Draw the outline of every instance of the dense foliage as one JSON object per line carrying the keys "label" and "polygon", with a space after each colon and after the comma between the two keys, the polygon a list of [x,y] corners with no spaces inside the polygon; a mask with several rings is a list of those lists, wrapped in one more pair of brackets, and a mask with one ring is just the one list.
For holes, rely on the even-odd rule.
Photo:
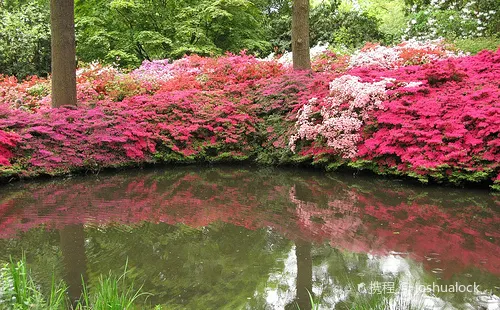
{"label": "dense foliage", "polygon": [[45,76],[50,72],[50,23],[48,1],[42,0],[38,1],[5,1],[0,2],[0,74],[13,75],[21,77],[34,74],[38,75]]}
{"label": "dense foliage", "polygon": [[326,51],[312,62],[317,73],[293,72],[286,61],[260,60],[245,54],[211,58],[189,56],[174,62],[162,61],[145,62],[140,68],[126,74],[111,67],[95,65],[78,70],[78,106],[50,110],[50,96],[46,93],[49,80],[31,79],[18,84],[14,78],[3,78],[0,88],[4,94],[0,107],[0,146],[2,150],[2,174],[26,176],[42,174],[60,174],[79,169],[92,169],[148,162],[204,162],[253,160],[268,164],[311,164],[333,169],[343,166],[359,169],[369,169],[382,174],[408,175],[426,183],[430,180],[460,184],[467,182],[499,181],[500,146],[497,138],[500,131],[498,69],[500,65],[500,52],[483,52],[475,56],[463,56],[439,42],[408,41],[394,47],[387,47],[371,44],[351,56],[338,56]]}
{"label": "dense foliage", "polygon": [[[111,1],[91,0],[75,0],[75,11],[78,61],[86,63],[97,61],[123,68],[137,68],[144,60],[175,59],[192,54],[207,56],[221,55],[228,51],[234,53],[244,50],[251,54],[265,56],[272,52],[283,53],[291,49],[291,0],[221,0],[217,1],[169,0],[115,0]],[[401,37],[425,39],[443,37],[458,42],[463,49],[476,53],[484,48],[495,49],[499,42],[500,13],[496,0],[478,1],[438,0],[359,0],[355,1],[339,0],[312,1],[310,16],[311,46],[327,44],[336,50],[349,51],[362,46],[367,42],[395,43],[400,41]],[[22,0],[0,1],[0,73],[23,78],[28,75],[46,76],[50,71],[49,0],[28,1]]]}
{"label": "dense foliage", "polygon": [[497,0],[483,0],[479,1],[473,0],[408,0],[412,5],[409,10],[409,15],[410,19],[405,33],[409,36],[416,36],[422,38],[435,38],[439,37],[456,38],[470,38],[497,35],[500,33],[500,13]]}

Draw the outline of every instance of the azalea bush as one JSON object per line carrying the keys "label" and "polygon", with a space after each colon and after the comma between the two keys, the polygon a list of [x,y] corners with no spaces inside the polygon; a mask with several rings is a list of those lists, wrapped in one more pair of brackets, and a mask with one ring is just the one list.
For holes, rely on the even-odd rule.
{"label": "azalea bush", "polygon": [[[356,147],[361,137],[359,133],[362,126],[369,117],[369,112],[380,107],[382,102],[385,97],[385,86],[388,81],[384,80],[373,83],[362,83],[358,77],[347,75],[343,75],[330,83],[331,96],[327,97],[322,104],[318,104],[318,98],[312,99],[299,110],[297,124],[297,133],[290,138],[289,144],[293,152],[297,146],[295,144],[298,139],[315,140],[320,136],[325,139],[327,146],[338,152],[344,157],[351,158],[355,156],[357,152]],[[320,117],[315,118],[315,112],[320,114]]]}
{"label": "azalea bush", "polygon": [[[494,68],[500,67],[500,52],[484,52],[474,57],[455,57],[452,53],[450,58],[429,63],[422,66],[407,66],[383,69],[376,65],[370,64],[351,68],[347,74],[333,81],[330,96],[319,103],[315,100],[313,106],[305,105],[297,116],[297,132],[289,142],[294,146],[298,137],[313,142],[300,148],[299,154],[311,156],[317,161],[334,162],[332,168],[339,167],[334,156],[355,158],[346,164],[354,167],[371,169],[380,173],[407,174],[426,182],[431,179],[456,183],[484,180],[489,177],[498,180],[500,153],[498,134],[500,130],[498,118],[500,110],[498,84]],[[352,82],[358,85],[346,94],[338,89],[349,89]],[[321,112],[315,115],[314,110]],[[365,109],[372,112],[365,113]]]}
{"label": "azalea bush", "polygon": [[411,40],[405,41],[394,47],[389,47],[368,43],[360,50],[354,53],[350,58],[349,68],[360,67],[368,67],[373,66],[388,69],[393,69],[402,66],[424,64],[434,60],[445,59],[452,57],[463,56],[463,53],[450,50],[450,46],[447,46],[442,40],[424,41]]}
{"label": "azalea bush", "polygon": [[467,182],[500,182],[499,107],[498,72],[500,68],[500,52],[483,52],[474,56],[466,56],[440,41],[409,41],[390,48],[371,43],[352,55],[339,55],[324,49],[313,60],[314,72],[294,72],[288,62],[275,58],[264,60],[242,53],[213,58],[192,55],[175,61],[146,61],[138,69],[128,72],[98,64],[92,64],[77,70],[78,105],[50,110],[50,79],[31,78],[23,81],[10,77],[0,78],[0,174],[4,176],[32,176],[42,174],[55,175],[83,169],[89,170],[158,162],[188,163],[250,160],[267,164],[310,164],[332,170],[341,167],[372,170],[377,173],[409,176],[424,182],[433,181],[460,184]]}

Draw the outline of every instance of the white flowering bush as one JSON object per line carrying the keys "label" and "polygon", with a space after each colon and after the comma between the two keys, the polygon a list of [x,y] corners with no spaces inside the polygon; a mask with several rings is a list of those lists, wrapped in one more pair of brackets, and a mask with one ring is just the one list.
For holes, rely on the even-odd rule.
{"label": "white flowering bush", "polygon": [[[293,63],[293,53],[288,51],[282,55],[277,58],[276,58],[276,54],[272,53],[262,60],[269,61],[270,61],[274,59],[279,63],[286,66],[291,66]],[[324,44],[320,43],[310,49],[310,56],[311,60],[313,60],[321,55],[327,51],[328,51],[329,44]]]}
{"label": "white flowering bush", "polygon": [[409,21],[405,33],[405,38],[430,39],[434,39],[440,37],[463,39],[497,35],[500,24],[500,8],[497,0],[471,0],[467,1],[453,0],[431,0],[429,4],[421,3],[418,2],[410,8]]}
{"label": "white flowering bush", "polygon": [[448,50],[442,39],[422,41],[412,39],[395,46],[389,47],[371,44],[369,44],[362,49],[356,52],[350,57],[349,68],[360,67],[367,67],[374,66],[387,69],[394,69],[401,66],[427,63],[434,60],[451,58],[454,57],[464,56],[462,53]]}
{"label": "white flowering bush", "polygon": [[[360,130],[365,121],[369,119],[369,111],[382,108],[382,102],[386,97],[386,84],[394,81],[390,79],[384,79],[378,82],[368,83],[361,82],[358,76],[344,75],[330,82],[330,96],[321,101],[315,98],[312,99],[298,111],[298,115],[296,125],[297,132],[289,139],[289,146],[293,152],[299,140],[315,140],[320,137],[325,139],[327,145],[331,148],[339,155],[345,158],[351,158],[355,156],[357,152],[356,146],[360,138]],[[318,110],[320,115],[317,119],[314,117]]]}
{"label": "white flowering bush", "polygon": [[396,68],[399,64],[400,52],[396,49],[392,47],[387,47],[378,45],[372,48],[356,51],[351,57],[349,64],[349,68],[358,67],[362,67],[375,66],[383,68]]}

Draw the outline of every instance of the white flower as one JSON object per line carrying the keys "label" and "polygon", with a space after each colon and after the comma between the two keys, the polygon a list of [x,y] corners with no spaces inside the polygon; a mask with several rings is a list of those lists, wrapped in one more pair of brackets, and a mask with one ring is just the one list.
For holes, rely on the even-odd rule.
{"label": "white flower", "polygon": [[417,22],[414,18],[412,21],[411,19],[411,24],[416,24]]}
{"label": "white flower", "polygon": [[449,15],[449,20],[454,20],[454,16],[452,14],[450,17]]}

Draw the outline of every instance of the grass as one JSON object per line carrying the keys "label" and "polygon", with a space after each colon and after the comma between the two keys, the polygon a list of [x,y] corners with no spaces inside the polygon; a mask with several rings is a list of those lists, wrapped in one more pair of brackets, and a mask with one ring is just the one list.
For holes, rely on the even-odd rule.
{"label": "grass", "polygon": [[320,304],[315,302],[315,300],[314,300],[312,295],[311,292],[308,291],[308,293],[311,305],[311,309],[314,310],[319,310]]}
{"label": "grass", "polygon": [[92,294],[90,294],[84,282],[83,285],[82,301],[76,305],[76,310],[96,309],[97,310],[113,310],[134,309],[134,304],[138,298],[145,295],[150,295],[147,293],[141,293],[142,285],[138,290],[134,290],[134,283],[127,283],[126,280],[128,272],[127,268],[128,261],[125,266],[123,274],[117,277],[111,274],[107,277],[100,276],[98,284]]}
{"label": "grass", "polygon": [[110,275],[106,277],[100,276],[97,285],[89,290],[87,285],[83,282],[83,290],[81,300],[73,308],[67,297],[67,287],[62,281],[57,284],[53,276],[49,297],[46,298],[31,276],[26,264],[25,256],[21,260],[16,262],[11,260],[10,263],[4,264],[0,271],[0,309],[26,310],[30,309],[59,310],[67,309],[84,310],[112,310],[135,309],[135,304],[138,298],[149,294],[141,292],[142,286],[138,289],[134,291],[134,284],[127,281],[128,269],[127,271],[128,262],[125,266],[123,274],[119,276]]}
{"label": "grass", "polygon": [[26,264],[24,256],[19,262],[11,262],[3,266],[0,270],[0,309],[65,309],[65,298],[66,288],[62,282],[57,284],[53,278],[49,297],[45,298],[29,274]]}

